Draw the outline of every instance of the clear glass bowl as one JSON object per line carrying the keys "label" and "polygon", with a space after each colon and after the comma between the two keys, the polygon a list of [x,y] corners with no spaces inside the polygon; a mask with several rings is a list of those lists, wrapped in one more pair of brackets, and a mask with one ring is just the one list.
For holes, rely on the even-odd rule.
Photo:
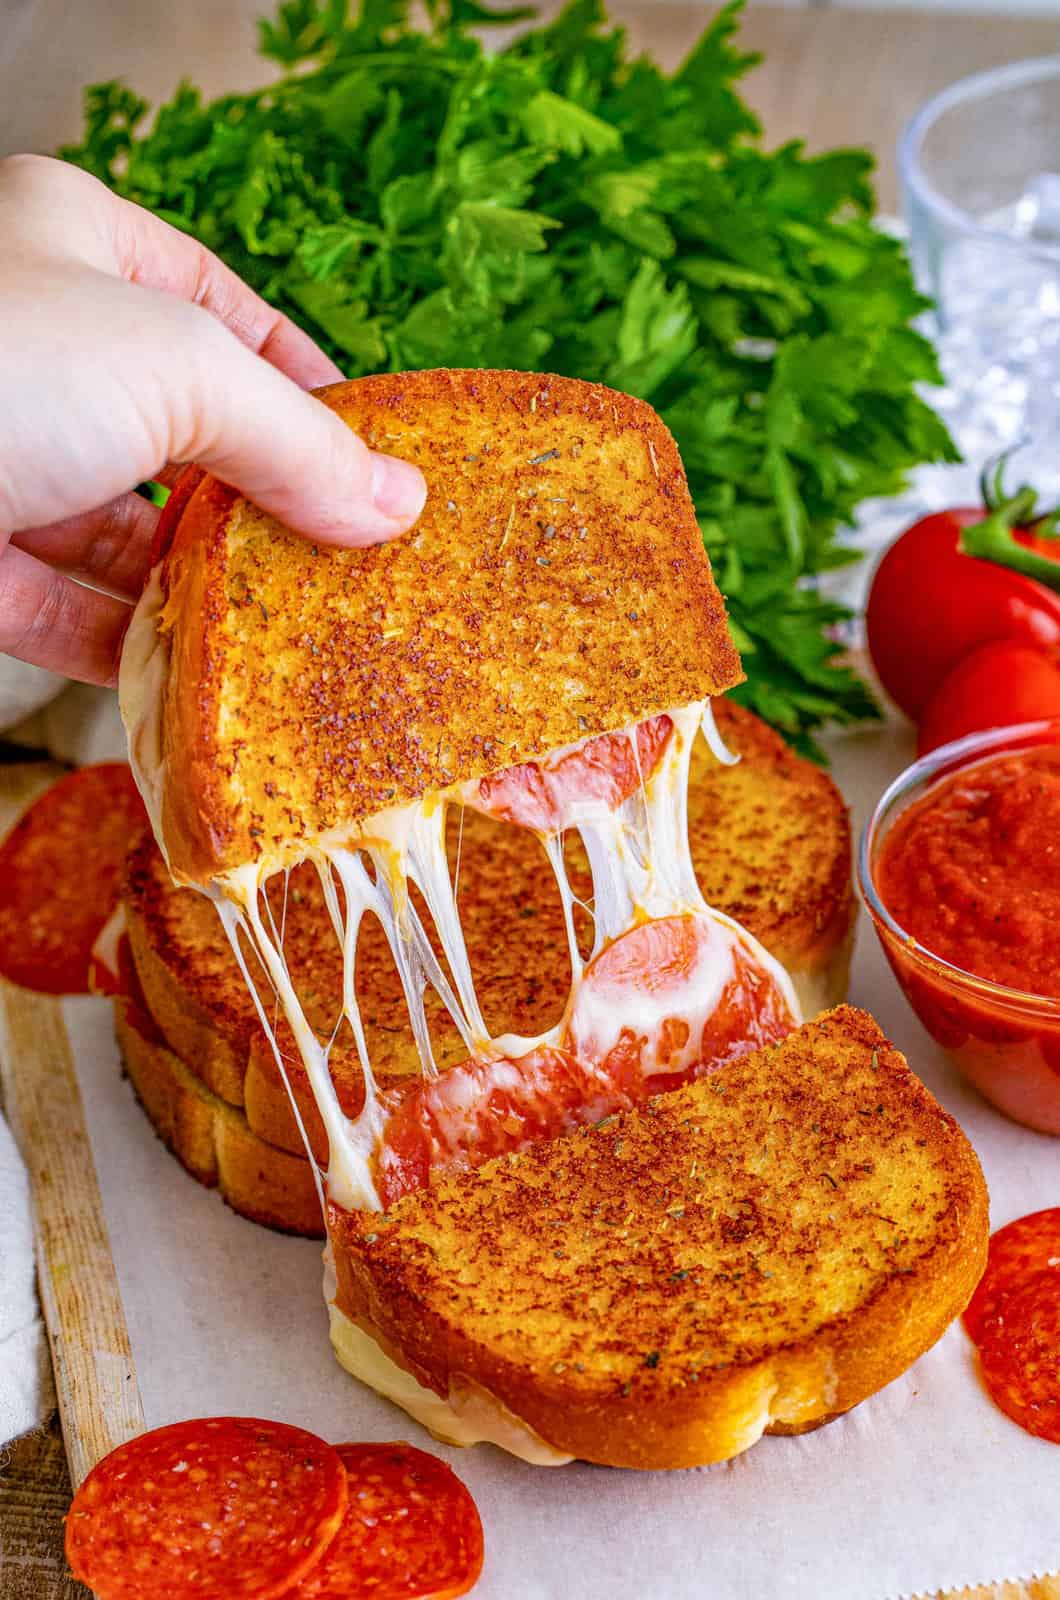
{"label": "clear glass bowl", "polygon": [[906,997],[926,1029],[983,1096],[1007,1116],[1041,1132],[1060,1136],[1060,1000],[1002,986],[955,966],[924,947],[898,923],[880,897],[874,871],[884,842],[899,815],[949,777],[999,755],[1060,743],[1059,718],[974,734],[939,749],[907,768],[884,793],[862,832],[857,863],[860,892],[885,954]]}
{"label": "clear glass bowl", "polygon": [[1026,460],[1019,469],[1047,496],[1056,498],[1060,479],[1055,471],[1060,385],[1060,55],[1014,63],[957,81],[925,104],[903,132],[897,153],[916,279],[935,302],[934,333],[947,385],[928,396],[948,423],[967,461],[978,469],[989,457],[1029,440]]}

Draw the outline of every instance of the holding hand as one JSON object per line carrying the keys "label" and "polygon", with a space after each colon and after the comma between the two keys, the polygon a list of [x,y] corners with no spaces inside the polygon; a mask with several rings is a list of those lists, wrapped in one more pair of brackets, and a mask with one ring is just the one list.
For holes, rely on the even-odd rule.
{"label": "holding hand", "polygon": [[270,307],[204,247],[79,170],[48,158],[25,156],[0,161],[0,546],[0,650],[88,682],[113,683],[124,630],[145,578],[157,510],[130,490],[174,462],[196,460],[295,530],[324,543],[375,544],[403,533],[417,519],[426,497],[422,474],[410,464],[371,451],[307,390],[343,376],[305,333]]}

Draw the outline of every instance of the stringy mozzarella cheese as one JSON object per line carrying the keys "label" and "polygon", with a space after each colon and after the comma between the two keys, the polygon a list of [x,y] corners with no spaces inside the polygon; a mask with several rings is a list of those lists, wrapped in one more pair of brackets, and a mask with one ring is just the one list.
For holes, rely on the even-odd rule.
{"label": "stringy mozzarella cheese", "polygon": [[[688,1024],[687,1063],[692,1063],[706,1024],[733,972],[734,953],[739,946],[772,977],[796,1022],[799,1008],[788,975],[745,930],[702,900],[687,839],[687,782],[693,742],[701,727],[713,725],[705,702],[670,712],[674,730],[654,771],[615,812],[602,802],[577,804],[574,823],[584,843],[593,876],[594,957],[643,922],[678,916],[695,918],[705,931],[693,969],[675,989],[588,984],[577,950],[561,840],[557,834],[545,840],[566,913],[574,979],[565,1015],[557,1027],[536,1038],[490,1037],[477,1000],[445,849],[445,816],[452,793],[426,797],[310,841],[305,852],[316,864],[335,932],[344,952],[341,1016],[353,1034],[365,1082],[364,1110],[352,1120],[342,1110],[329,1073],[330,1040],[322,1044],[310,1026],[292,982],[264,888],[271,871],[268,861],[242,867],[214,882],[211,892],[285,1079],[282,1057],[250,972],[243,941],[258,958],[291,1029],[328,1137],[327,1194],[344,1209],[381,1209],[372,1163],[386,1126],[358,1011],[355,984],[357,938],[366,911],[379,917],[400,975],[425,1078],[437,1076],[424,1007],[425,986],[432,983],[455,1021],[470,1055],[510,1060],[545,1045],[556,1046],[566,1033],[605,1052],[625,1028],[652,1038],[666,1018],[679,1017]],[[452,982],[439,962],[408,891],[414,883],[427,904]],[[655,1061],[656,1071],[677,1070],[683,1062],[670,1054]]]}
{"label": "stringy mozzarella cheese", "polygon": [[152,571],[127,628],[120,659],[118,689],[120,710],[127,737],[130,766],[148,814],[154,836],[164,854],[166,850],[162,826],[161,805],[163,774],[161,731],[162,696],[169,665],[169,647],[159,627],[164,602],[159,565]]}

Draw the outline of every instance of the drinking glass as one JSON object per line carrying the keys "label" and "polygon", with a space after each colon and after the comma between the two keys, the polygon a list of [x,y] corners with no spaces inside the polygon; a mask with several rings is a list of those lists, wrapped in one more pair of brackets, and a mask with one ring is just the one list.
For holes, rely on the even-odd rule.
{"label": "drinking glass", "polygon": [[1016,63],[958,81],[925,104],[904,131],[899,147],[899,165],[915,273],[922,288],[937,303],[925,329],[937,344],[946,387],[927,396],[947,422],[970,468],[979,468],[992,456],[1019,446],[1010,479],[1029,478],[1044,495],[1060,499],[1060,55]]}

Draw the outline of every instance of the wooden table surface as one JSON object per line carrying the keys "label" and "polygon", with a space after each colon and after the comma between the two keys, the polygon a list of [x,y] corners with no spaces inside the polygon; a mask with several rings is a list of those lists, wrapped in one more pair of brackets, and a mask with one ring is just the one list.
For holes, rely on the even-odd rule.
{"label": "wooden table surface", "polygon": [[[784,10],[755,5],[746,16],[742,40],[767,58],[747,82],[747,94],[763,121],[770,143],[803,137],[812,149],[859,142],[873,148],[878,158],[881,205],[888,210],[898,206],[893,151],[899,129],[918,104],[946,83],[975,70],[1058,49],[1060,28],[1051,22],[890,11]],[[79,132],[80,87],[99,78],[120,76],[153,101],[166,94],[185,73],[211,92],[251,86],[262,77],[253,53],[255,16],[269,7],[260,0],[184,0],[176,7],[144,0],[80,0],[0,0],[0,154],[29,149],[47,151]],[[13,1446],[0,1476],[0,1592],[5,1600],[71,1600],[88,1592],[64,1575],[61,1522],[70,1495],[62,1444],[54,1418],[48,1429]],[[702,29],[707,8],[693,4],[613,0],[612,13],[628,25],[633,44],[672,65]],[[962,1591],[959,1600],[1060,1600],[1060,1577]]]}

